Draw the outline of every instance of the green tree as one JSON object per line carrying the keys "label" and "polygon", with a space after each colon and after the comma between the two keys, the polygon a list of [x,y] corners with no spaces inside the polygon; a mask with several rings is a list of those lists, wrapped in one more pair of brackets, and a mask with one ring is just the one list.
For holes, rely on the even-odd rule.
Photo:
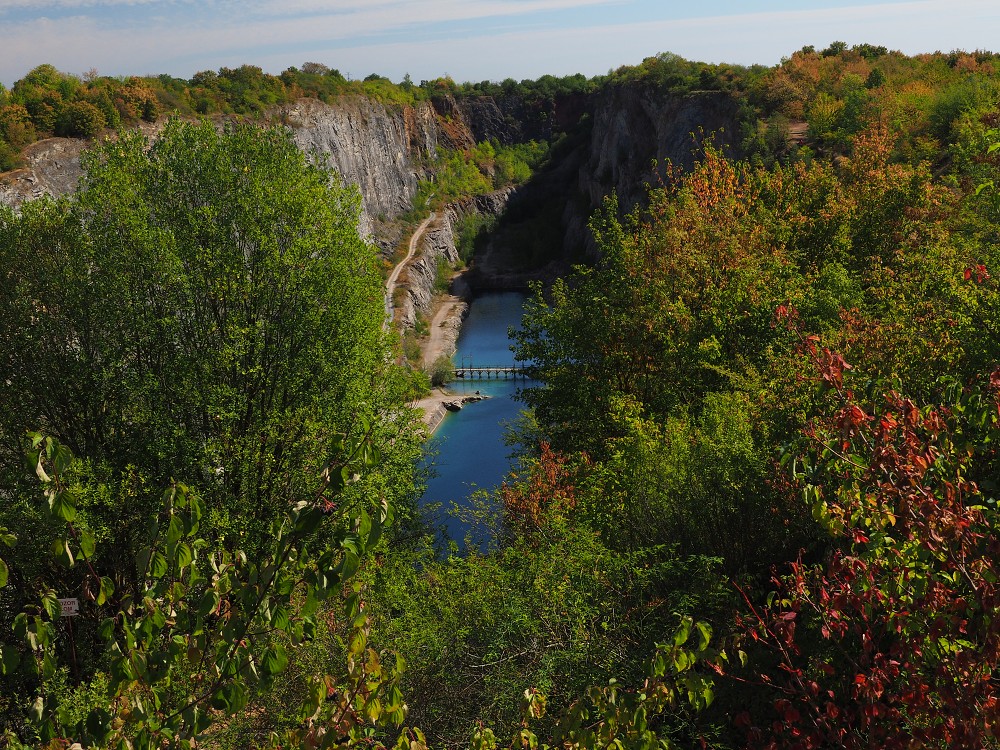
{"label": "green tree", "polygon": [[62,136],[94,137],[106,126],[106,118],[99,108],[90,102],[82,101],[77,101],[65,105],[60,112],[56,127],[56,134]]}
{"label": "green tree", "polygon": [[[377,453],[367,441],[343,445],[314,483],[311,497],[301,497],[272,525],[270,539],[256,555],[238,549],[214,550],[202,535],[204,507],[197,494],[181,483],[171,483],[152,513],[133,562],[138,575],[127,581],[100,562],[96,537],[78,501],[90,489],[79,482],[72,453],[52,437],[29,435],[29,460],[45,491],[44,513],[58,537],[40,550],[37,537],[26,540],[45,565],[43,574],[27,580],[15,574],[28,602],[21,612],[0,614],[0,623],[15,637],[0,641],[0,683],[16,697],[3,713],[5,747],[20,748],[73,740],[91,747],[156,747],[164,744],[188,750],[224,736],[280,682],[298,684],[296,698],[254,745],[317,747],[355,743],[378,724],[401,724],[406,708],[397,685],[400,663],[367,648],[368,624],[357,585],[351,583],[363,556],[378,543],[391,509],[338,519],[324,509],[325,496],[340,497],[350,476],[376,465]],[[337,631],[345,640],[346,669],[324,662],[290,675],[288,667],[310,641],[327,631]],[[59,594],[78,600],[74,626],[60,620]],[[0,547],[9,548],[19,539],[0,527]],[[0,590],[7,586],[8,568],[0,554]],[[344,609],[323,603],[344,596]],[[87,658],[93,649],[101,658]]]}
{"label": "green tree", "polygon": [[13,147],[19,148],[29,144],[35,140],[36,134],[30,115],[23,105],[12,104],[0,108],[0,136]]}
{"label": "green tree", "polygon": [[[10,270],[0,282],[0,384],[2,459],[7,487],[23,483],[19,442],[25,430],[40,425],[79,455],[90,458],[97,473],[123,491],[90,498],[101,529],[126,551],[151,512],[140,497],[125,503],[129,483],[164,485],[177,475],[196,479],[209,509],[205,520],[217,535],[250,535],[245,543],[250,550],[262,541],[270,524],[320,471],[342,435],[366,435],[386,449],[386,469],[348,497],[351,504],[366,496],[395,498],[411,492],[408,471],[416,446],[382,332],[381,284],[373,248],[357,236],[358,194],[329,172],[310,164],[284,131],[236,125],[219,132],[211,125],[173,121],[154,143],[134,132],[99,147],[86,158],[83,185],[71,199],[27,203],[19,215],[7,210],[0,214],[0,265]],[[14,502],[3,515],[23,524],[32,511]]]}

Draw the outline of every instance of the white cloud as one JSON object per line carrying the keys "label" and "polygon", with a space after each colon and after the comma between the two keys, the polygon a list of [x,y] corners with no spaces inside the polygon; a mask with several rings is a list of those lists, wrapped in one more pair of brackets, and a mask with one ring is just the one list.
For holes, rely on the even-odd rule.
{"label": "white cloud", "polygon": [[[94,68],[109,74],[166,72],[187,77],[197,70],[251,63],[275,72],[312,58],[360,77],[375,71],[397,80],[408,71],[418,80],[448,73],[459,80],[520,78],[580,72],[591,75],[668,50],[696,60],[770,64],[806,44],[825,45],[834,40],[880,44],[912,53],[935,50],[988,48],[1000,38],[1000,5],[993,0],[925,0],[844,8],[760,13],[624,24],[608,23],[599,27],[532,30],[513,12],[527,8],[556,10],[608,4],[607,0],[424,0],[377,0],[363,3],[355,0],[338,4],[339,11],[327,12],[299,18],[263,17],[254,10],[274,7],[273,3],[241,4],[241,14],[227,13],[225,20],[203,15],[181,24],[175,16],[159,25],[149,23],[126,29],[113,29],[85,15],[2,24],[0,28],[0,80],[9,84],[42,61],[72,72]],[[463,20],[478,31],[459,38],[445,31],[444,21]],[[424,24],[421,38],[401,34],[418,22]],[[477,25],[472,22],[483,17],[497,20]],[[305,7],[315,0],[291,0]],[[143,0],[99,0],[103,2],[126,2]],[[384,35],[395,31],[397,42]]]}
{"label": "white cloud", "polygon": [[0,0],[0,13],[9,10],[37,10],[35,11],[66,9],[95,8],[107,6],[170,4],[176,4],[174,0]]}
{"label": "white cloud", "polygon": [[354,0],[338,3],[334,6],[327,0],[266,0],[246,4],[252,11],[274,15],[286,15],[305,12],[326,15],[355,15],[362,16],[374,10],[381,14],[388,11],[396,23],[433,22],[517,15],[547,11],[570,10],[598,5],[618,5],[625,0],[504,0],[373,0],[369,2]]}

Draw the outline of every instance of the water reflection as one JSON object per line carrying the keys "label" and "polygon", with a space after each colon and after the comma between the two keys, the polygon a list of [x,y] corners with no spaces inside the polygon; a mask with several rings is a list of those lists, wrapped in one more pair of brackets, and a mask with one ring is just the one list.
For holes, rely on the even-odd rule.
{"label": "water reflection", "polygon": [[[468,534],[473,544],[481,548],[489,542],[489,529],[475,518],[491,508],[478,506],[472,496],[479,490],[491,490],[499,486],[510,470],[509,449],[503,441],[505,427],[519,416],[521,404],[513,399],[516,390],[526,384],[524,380],[504,379],[481,380],[455,380],[449,387],[457,396],[480,394],[489,396],[487,400],[469,404],[459,412],[448,414],[429,443],[429,461],[435,474],[429,481],[420,505],[433,512],[435,523],[442,526],[447,536],[464,548],[464,539]],[[474,300],[457,344],[456,364],[508,367],[514,365],[507,332],[509,327],[519,328],[525,296],[519,293],[489,294]],[[461,509],[458,514],[446,512],[454,505]]]}

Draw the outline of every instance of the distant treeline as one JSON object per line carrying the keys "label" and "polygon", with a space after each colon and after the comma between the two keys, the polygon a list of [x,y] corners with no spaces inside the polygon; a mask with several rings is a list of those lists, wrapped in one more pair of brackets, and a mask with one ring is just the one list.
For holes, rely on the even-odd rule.
{"label": "distant treeline", "polygon": [[934,158],[961,113],[994,102],[1000,94],[996,75],[998,55],[988,51],[936,53],[911,56],[869,44],[854,45],[836,42],[821,51],[806,46],[774,67],[700,63],[667,52],[589,79],[581,74],[558,77],[546,75],[535,80],[457,83],[447,76],[415,84],[407,74],[399,84],[375,73],[361,80],[350,80],[338,70],[312,61],[274,76],[253,65],[199,72],[189,80],[169,76],[109,77],[90,71],[81,77],[65,73],[48,64],[38,66],[7,90],[0,84],[0,172],[17,167],[22,149],[37,140],[51,136],[92,137],[106,128],[131,127],[164,114],[260,116],[273,106],[307,97],[329,102],[346,95],[362,95],[399,107],[440,96],[471,97],[514,97],[537,104],[567,96],[592,94],[610,86],[635,85],[678,94],[709,90],[728,92],[746,102],[747,116],[746,151],[772,159],[788,155],[788,123],[803,122],[809,147],[823,149],[842,147],[869,122],[879,118],[902,132],[901,153],[910,158]]}

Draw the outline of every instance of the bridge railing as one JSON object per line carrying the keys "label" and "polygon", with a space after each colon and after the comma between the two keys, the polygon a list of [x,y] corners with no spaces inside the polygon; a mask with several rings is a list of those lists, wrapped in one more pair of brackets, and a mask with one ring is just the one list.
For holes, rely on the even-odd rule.
{"label": "bridge railing", "polygon": [[454,368],[452,371],[456,378],[477,379],[504,379],[522,377],[527,377],[525,368],[520,366],[510,366],[506,367],[496,366],[464,366]]}

